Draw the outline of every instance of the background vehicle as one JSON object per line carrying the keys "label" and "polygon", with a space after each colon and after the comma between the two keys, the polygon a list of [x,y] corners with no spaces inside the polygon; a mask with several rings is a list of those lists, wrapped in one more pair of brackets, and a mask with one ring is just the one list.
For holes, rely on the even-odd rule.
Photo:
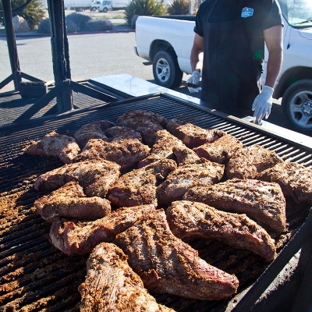
{"label": "background vehicle", "polygon": [[97,11],[99,8],[101,4],[101,1],[95,1],[93,0],[91,4],[91,6],[90,10],[93,11]]}
{"label": "background vehicle", "polygon": [[99,6],[98,8],[99,12],[105,12],[113,10],[118,10],[123,9],[129,4],[130,0],[103,0],[105,1],[101,1]]}
{"label": "background vehicle", "polygon": [[65,10],[74,10],[78,12],[80,12],[84,10],[91,9],[92,0],[64,0],[64,6]]}
{"label": "background vehicle", "polygon": [[[279,0],[283,15],[284,22],[283,61],[282,69],[275,86],[274,99],[282,98],[282,105],[285,118],[291,127],[302,132],[312,134],[312,2],[309,0]],[[153,64],[153,73],[156,83],[167,88],[175,88],[181,84],[183,73],[191,74],[190,57],[190,53],[193,41],[194,35],[193,29],[195,24],[195,16],[167,17],[147,17],[141,16],[137,19],[136,26],[136,45],[135,50],[137,55]],[[268,53],[265,53],[265,59],[263,65],[263,71],[262,82],[265,78]]]}

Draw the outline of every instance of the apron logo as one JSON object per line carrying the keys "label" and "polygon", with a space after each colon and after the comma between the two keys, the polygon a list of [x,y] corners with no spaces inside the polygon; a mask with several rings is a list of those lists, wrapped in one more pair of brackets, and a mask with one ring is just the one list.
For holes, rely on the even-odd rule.
{"label": "apron logo", "polygon": [[253,16],[254,10],[254,9],[246,7],[245,6],[242,10],[241,15],[242,18],[247,18]]}

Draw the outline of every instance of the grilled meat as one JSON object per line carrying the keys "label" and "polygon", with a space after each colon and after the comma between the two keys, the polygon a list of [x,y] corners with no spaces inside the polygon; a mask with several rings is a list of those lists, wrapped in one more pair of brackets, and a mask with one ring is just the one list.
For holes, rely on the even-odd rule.
{"label": "grilled meat", "polygon": [[95,246],[102,242],[110,242],[114,239],[116,235],[122,232],[133,225],[138,219],[144,215],[155,211],[155,205],[140,205],[142,206],[128,207],[124,207],[120,208],[103,218],[90,222],[68,221],[54,221],[51,226],[49,236],[51,243],[57,248],[67,255],[84,254],[89,254]]}
{"label": "grilled meat", "polygon": [[176,168],[176,164],[174,160],[164,159],[139,169],[135,169],[121,176],[109,189],[107,197],[113,205],[120,207],[125,206],[133,206],[145,204],[153,204],[157,206],[156,188],[159,181],[165,178],[168,173]]}
{"label": "grilled meat", "polygon": [[80,151],[80,148],[74,138],[66,135],[61,135],[54,131],[44,136],[44,138],[38,141],[32,141],[30,146],[25,149],[25,153],[32,155],[47,156],[56,157],[60,159],[63,163],[67,164],[72,163],[73,159],[77,156]]}
{"label": "grilled meat", "polygon": [[172,234],[166,219],[165,212],[161,209],[149,214],[145,214],[131,227],[116,236],[116,238],[113,242],[121,248],[129,258],[128,262],[133,269],[142,279],[146,288],[151,292],[160,293],[167,293],[187,298],[202,300],[219,300],[226,299],[232,296],[237,290],[239,282],[236,277],[214,267],[210,265],[198,256],[198,252]]}
{"label": "grilled meat", "polygon": [[206,143],[198,147],[194,148],[194,150],[198,156],[203,157],[211,161],[224,164],[227,163],[233,152],[239,148],[243,148],[243,144],[240,140],[229,134],[225,134],[214,141],[210,143]]}
{"label": "grilled meat", "polygon": [[167,122],[166,118],[158,114],[151,111],[141,110],[132,110],[134,111],[129,111],[124,114],[117,119],[116,125],[121,126],[125,126],[133,129],[137,131],[142,135],[143,141],[145,143],[151,147],[155,142],[156,138],[155,135],[157,131],[162,129],[166,127]]}
{"label": "grilled meat", "polygon": [[273,166],[278,163],[283,162],[283,161],[276,153],[258,145],[251,146],[245,147],[238,149],[234,152],[226,165],[226,174],[228,179],[238,178],[239,179],[252,179],[257,178],[260,172]]}
{"label": "grilled meat", "polygon": [[184,200],[202,202],[220,210],[237,213],[243,213],[255,221],[270,233],[280,234],[286,230],[286,201],[281,189],[277,183],[266,182],[253,179],[247,179],[243,180],[237,179],[232,179],[209,186],[205,187],[195,187],[188,190],[183,197]]}
{"label": "grilled meat", "polygon": [[76,157],[75,161],[89,160],[94,159],[104,159],[110,161],[115,162],[121,166],[121,169],[130,168],[139,161],[145,158],[149,154],[150,148],[142,143],[137,139],[122,139],[114,141],[108,142],[101,139],[90,139],[85,146],[80,154]]}
{"label": "grilled meat", "polygon": [[168,122],[166,129],[172,134],[181,140],[187,147],[192,148],[197,147],[205,143],[210,142],[210,143],[214,141],[225,134],[225,132],[218,130],[211,130],[202,128],[191,123],[186,123],[181,125],[180,123],[175,121],[176,120],[172,120]]}
{"label": "grilled meat", "polygon": [[81,295],[80,312],[98,312],[103,311],[118,312],[122,311],[127,312],[139,312],[143,311],[150,312],[168,312],[173,310],[157,303],[154,297],[149,294],[144,285],[140,277],[132,270],[127,261],[127,257],[120,248],[113,244],[109,243],[101,243],[94,248],[87,261],[87,272],[85,282],[80,285],[78,289]]}
{"label": "grilled meat", "polygon": [[113,125],[115,124],[107,120],[101,120],[93,122],[86,124],[84,124],[80,129],[75,132],[74,136],[77,142],[82,149],[88,141],[90,139],[96,139],[94,138],[103,139],[107,139],[107,135],[106,137],[105,132],[108,128],[115,126]]}
{"label": "grilled meat", "polygon": [[139,168],[143,167],[149,164],[164,158],[168,158],[170,159],[174,157],[173,151],[173,147],[177,147],[181,146],[182,147],[187,147],[182,143],[183,142],[168,132],[168,131],[164,129],[156,132],[155,137],[155,143],[152,148],[150,155],[141,161],[138,165]]}
{"label": "grilled meat", "polygon": [[168,222],[171,230],[174,235],[183,240],[191,240],[195,238],[201,238],[219,240],[232,247],[242,249],[246,249],[264,258],[265,262],[271,262],[276,257],[276,250],[274,241],[264,229],[244,214],[238,214],[221,211],[203,203],[182,200],[173,202],[166,212]]}
{"label": "grilled meat", "polygon": [[224,170],[224,165],[208,161],[204,159],[202,163],[190,164],[180,166],[175,170],[169,173],[165,181],[157,187],[157,197],[159,206],[164,206],[169,205],[173,201],[181,199],[186,191],[190,188],[197,186],[207,186],[219,182],[223,176]]}
{"label": "grilled meat", "polygon": [[177,161],[178,165],[182,165],[198,163],[202,163],[206,160],[205,159],[201,159],[193,150],[185,146],[174,146],[172,149]]}
{"label": "grilled meat", "polygon": [[49,194],[38,199],[33,203],[41,217],[45,220],[51,222],[63,217],[68,218],[92,220],[98,219],[103,217],[110,213],[111,209],[110,202],[106,199],[99,197],[86,197],[82,188],[77,181],[70,181],[63,186]]}
{"label": "grilled meat", "polygon": [[297,202],[302,203],[304,202],[312,204],[312,170],[300,164],[292,162],[283,162],[277,164],[273,167],[261,172],[258,178],[260,180],[279,183],[283,192],[286,197],[291,197]]}
{"label": "grilled meat", "polygon": [[83,188],[87,197],[98,196],[103,198],[106,196],[109,186],[116,181],[120,174],[120,166],[116,163],[104,160],[88,160],[70,164],[66,164],[59,168],[50,171],[39,176],[35,182],[34,187],[36,190],[47,189],[56,189],[68,182],[76,180]]}
{"label": "grilled meat", "polygon": [[114,126],[110,128],[108,128],[105,132],[105,134],[109,139],[114,141],[122,139],[137,139],[142,142],[142,137],[140,133],[128,127],[122,126]]}

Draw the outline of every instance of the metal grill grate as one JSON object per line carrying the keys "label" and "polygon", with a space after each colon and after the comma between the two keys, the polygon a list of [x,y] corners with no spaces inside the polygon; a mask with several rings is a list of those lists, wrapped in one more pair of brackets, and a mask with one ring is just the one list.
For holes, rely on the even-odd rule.
{"label": "metal grill grate", "polygon": [[[312,162],[311,150],[295,145],[283,138],[278,138],[263,131],[209,113],[200,107],[162,95],[157,95],[136,99],[126,100],[96,108],[72,112],[55,117],[34,119],[24,123],[3,127],[0,136],[0,199],[1,203],[0,216],[0,306],[6,311],[78,311],[79,296],[78,285],[84,281],[86,257],[67,257],[50,245],[48,238],[49,225],[38,216],[33,206],[34,200],[44,194],[33,190],[33,184],[38,175],[62,165],[60,161],[56,159],[25,155],[23,150],[29,141],[41,139],[45,134],[53,130],[63,134],[72,134],[84,124],[102,119],[106,119],[115,122],[119,116],[130,110],[150,110],[162,115],[169,119],[176,118],[193,123],[204,128],[217,128],[225,131],[241,140],[246,146],[258,144],[276,152],[285,159],[311,166]],[[246,251],[232,249],[217,242],[205,242],[199,240],[192,245],[206,261],[230,273],[236,274],[240,281],[240,291],[246,288],[265,270],[266,266],[258,257]],[[157,301],[182,312],[201,311],[221,311],[226,303],[188,300],[168,295],[155,295]],[[280,241],[281,247],[303,223],[307,215],[307,209],[299,210],[295,208],[287,215],[290,222],[290,234]]]}

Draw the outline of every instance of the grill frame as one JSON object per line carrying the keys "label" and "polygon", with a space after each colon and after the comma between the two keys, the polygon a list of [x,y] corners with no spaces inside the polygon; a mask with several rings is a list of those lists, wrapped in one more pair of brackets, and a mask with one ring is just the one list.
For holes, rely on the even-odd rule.
{"label": "grill frame", "polygon": [[[34,200],[44,194],[34,191],[32,187],[36,177],[44,168],[46,172],[63,164],[58,160],[26,155],[22,151],[29,140],[39,140],[47,133],[54,130],[61,134],[67,134],[71,135],[84,124],[96,120],[105,119],[115,122],[119,116],[127,111],[140,109],[149,110],[162,115],[169,119],[174,118],[193,123],[204,128],[219,129],[225,131],[241,140],[247,146],[258,144],[274,151],[285,160],[295,161],[308,167],[312,167],[312,148],[278,135],[248,122],[213,111],[201,106],[167,94],[156,94],[123,100],[86,109],[72,111],[56,116],[43,117],[2,127],[0,135],[0,199],[22,195],[15,208],[16,214],[7,218],[5,212],[1,212],[2,226],[1,224],[0,251],[1,276],[8,278],[8,274],[14,275],[19,265],[26,269],[24,280],[18,275],[9,282],[19,284],[13,290],[13,295],[5,291],[0,292],[0,305],[5,296],[6,311],[10,311],[10,305],[21,302],[20,307],[37,306],[29,311],[39,311],[47,308],[50,311],[76,311],[79,297],[76,286],[83,280],[85,270],[84,266],[86,257],[68,257],[53,248],[48,241],[49,225],[38,216],[32,206]],[[181,300],[172,296],[162,295],[156,295],[157,300],[165,304],[170,302],[170,306],[178,311],[189,311],[191,305],[194,310],[203,311],[221,311],[224,302],[189,302],[186,306],[181,308]],[[301,231],[292,239],[280,254],[282,263],[287,260],[285,252],[290,256],[294,253],[293,240],[297,251],[302,244],[302,239],[307,237],[306,229],[303,235]],[[269,270],[269,280],[265,272],[261,278],[266,283],[281,270],[278,262],[279,256],[270,266],[264,265],[257,269],[262,272],[267,268],[273,267],[273,274]],[[38,290],[42,282],[39,277],[31,277],[37,270],[41,274],[47,273],[46,278],[54,285],[41,292]],[[302,229],[307,213],[299,216],[294,231]],[[63,284],[68,285],[65,297],[57,293],[56,286]],[[55,267],[60,267],[60,273],[49,276],[49,270],[55,271]],[[209,250],[217,250],[220,245],[211,244]],[[253,295],[249,300],[247,294],[245,297],[249,304],[255,299]],[[25,267],[22,258],[27,252],[27,262]],[[9,263],[12,258],[16,259],[14,264],[10,268]],[[75,275],[71,270],[72,265],[74,271],[81,270]],[[72,278],[77,275],[77,278],[71,286]],[[47,263],[41,265],[39,262],[46,259]],[[232,253],[231,248],[224,253]],[[37,261],[31,265],[31,259]],[[15,289],[21,289],[19,294]],[[41,302],[47,299],[47,304]],[[215,255],[219,256],[218,250]],[[33,159],[36,165],[32,163]]]}

